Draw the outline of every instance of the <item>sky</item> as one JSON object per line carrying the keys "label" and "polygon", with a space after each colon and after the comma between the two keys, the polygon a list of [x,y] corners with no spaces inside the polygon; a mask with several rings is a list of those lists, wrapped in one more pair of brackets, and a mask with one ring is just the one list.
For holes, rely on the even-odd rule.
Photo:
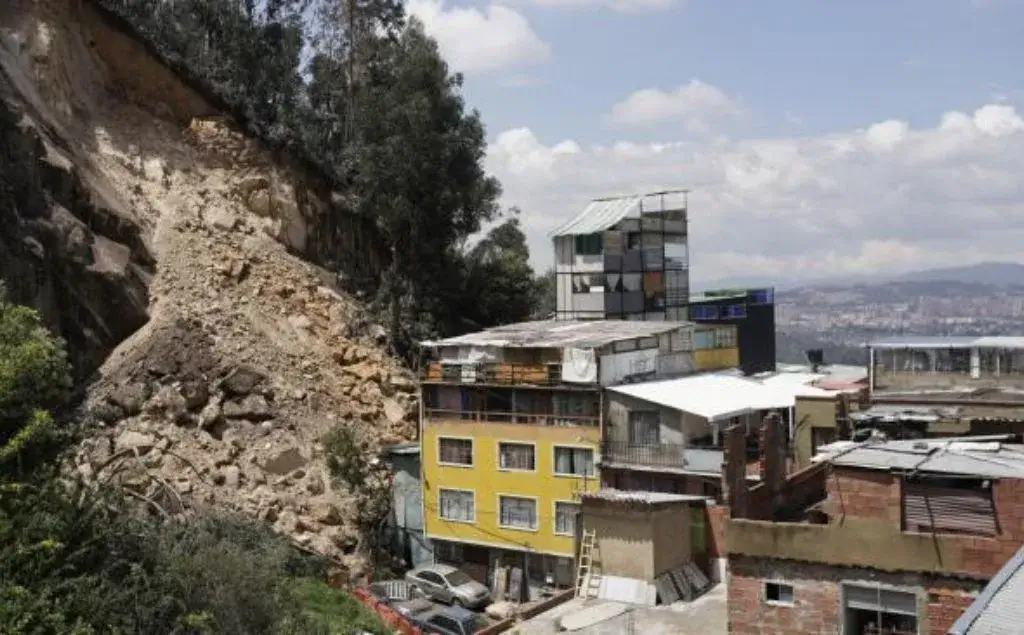
{"label": "sky", "polygon": [[502,206],[520,208],[535,268],[545,269],[553,262],[549,232],[584,208],[590,198],[674,188],[689,188],[691,277],[694,283],[738,276],[804,278],[889,273],[998,260],[1024,262],[1024,0],[771,0],[407,0],[407,8],[437,40],[452,70],[464,74],[467,106],[479,110],[488,132],[487,170],[503,182]]}

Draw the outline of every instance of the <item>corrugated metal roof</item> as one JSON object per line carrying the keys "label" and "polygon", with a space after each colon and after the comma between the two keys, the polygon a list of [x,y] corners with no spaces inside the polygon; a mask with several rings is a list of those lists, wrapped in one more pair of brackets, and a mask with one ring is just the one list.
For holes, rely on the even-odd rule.
{"label": "corrugated metal roof", "polygon": [[678,494],[644,491],[620,490],[612,488],[603,488],[594,491],[581,493],[582,500],[595,499],[616,502],[635,502],[653,504],[663,503],[705,501],[706,497],[696,495]]}
{"label": "corrugated metal roof", "polygon": [[870,348],[881,349],[930,349],[953,348],[991,348],[1024,349],[1024,336],[899,336],[880,339],[867,344]]}
{"label": "corrugated metal roof", "polygon": [[980,595],[948,631],[949,635],[1012,635],[1021,633],[1024,622],[1024,604],[1021,600],[1024,596],[1024,546],[1001,568],[985,587]]}
{"label": "corrugated metal roof", "polygon": [[575,217],[552,232],[551,237],[583,235],[605,231],[633,212],[638,210],[643,197],[637,196],[623,198],[594,200],[589,203],[584,210]]}
{"label": "corrugated metal roof", "polygon": [[1024,478],[1024,452],[1000,442],[1010,437],[1005,435],[990,437],[970,437],[945,439],[886,441],[869,440],[858,444],[845,445],[835,444],[826,448],[812,459],[816,462],[827,461],[834,465],[881,470],[916,471],[988,478]]}
{"label": "corrugated metal roof", "polygon": [[579,321],[547,320],[519,323],[496,327],[477,332],[442,340],[420,342],[425,347],[470,346],[509,348],[560,348],[564,347],[595,348],[619,341],[659,335],[690,326],[692,323],[627,321],[623,320],[585,320]]}

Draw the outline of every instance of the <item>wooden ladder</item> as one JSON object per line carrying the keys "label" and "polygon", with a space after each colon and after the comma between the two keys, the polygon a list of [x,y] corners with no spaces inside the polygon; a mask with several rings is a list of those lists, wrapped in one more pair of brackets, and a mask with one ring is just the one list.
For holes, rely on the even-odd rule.
{"label": "wooden ladder", "polygon": [[594,589],[595,583],[599,588],[600,580],[599,567],[595,568],[594,553],[597,547],[596,542],[596,530],[583,530],[581,541],[579,559],[577,567],[576,592],[576,597],[591,597],[591,593]]}

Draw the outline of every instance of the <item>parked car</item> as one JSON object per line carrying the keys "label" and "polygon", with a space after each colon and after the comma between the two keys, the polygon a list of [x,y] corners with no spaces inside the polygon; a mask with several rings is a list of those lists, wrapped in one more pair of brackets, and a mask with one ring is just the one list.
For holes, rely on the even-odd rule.
{"label": "parked car", "polygon": [[434,564],[418,568],[408,572],[405,577],[406,581],[421,589],[429,596],[441,602],[472,609],[481,608],[490,603],[490,593],[486,586],[472,579],[466,574],[453,566],[441,564]]}
{"label": "parked car", "polygon": [[488,626],[487,620],[480,615],[459,606],[439,607],[432,611],[417,615],[414,621],[424,632],[443,635],[472,635]]}

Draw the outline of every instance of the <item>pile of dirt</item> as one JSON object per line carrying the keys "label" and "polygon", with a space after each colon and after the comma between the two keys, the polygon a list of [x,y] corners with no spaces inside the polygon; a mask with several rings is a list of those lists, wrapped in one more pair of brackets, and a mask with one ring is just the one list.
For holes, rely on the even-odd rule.
{"label": "pile of dirt", "polygon": [[[23,117],[21,125],[50,165],[57,165],[86,195],[92,206],[58,206],[38,218],[12,224],[11,243],[25,242],[23,232],[50,223],[46,261],[29,249],[14,262],[20,270],[35,272],[49,287],[68,290],[69,298],[43,307],[71,342],[87,340],[89,329],[101,329],[113,350],[98,369],[88,394],[86,409],[104,426],[70,458],[75,475],[87,482],[117,479],[163,514],[187,513],[205,504],[234,509],[262,519],[314,551],[345,560],[360,575],[359,536],[353,523],[361,495],[332,481],[326,471],[320,439],[333,426],[349,426],[365,456],[374,456],[381,444],[416,438],[417,386],[411,374],[386,354],[383,329],[370,322],[357,301],[338,291],[324,271],[293,254],[305,253],[329,205],[299,168],[282,162],[239,131],[123,34],[111,29],[89,4],[66,0],[19,0],[0,17],[0,97]],[[111,297],[73,297],[77,280],[101,277],[113,291]],[[131,336],[117,336],[116,303],[133,300]],[[77,232],[58,231],[54,218],[69,216]],[[87,216],[99,208],[113,222],[96,224]],[[69,257],[75,244],[89,257]]]}

